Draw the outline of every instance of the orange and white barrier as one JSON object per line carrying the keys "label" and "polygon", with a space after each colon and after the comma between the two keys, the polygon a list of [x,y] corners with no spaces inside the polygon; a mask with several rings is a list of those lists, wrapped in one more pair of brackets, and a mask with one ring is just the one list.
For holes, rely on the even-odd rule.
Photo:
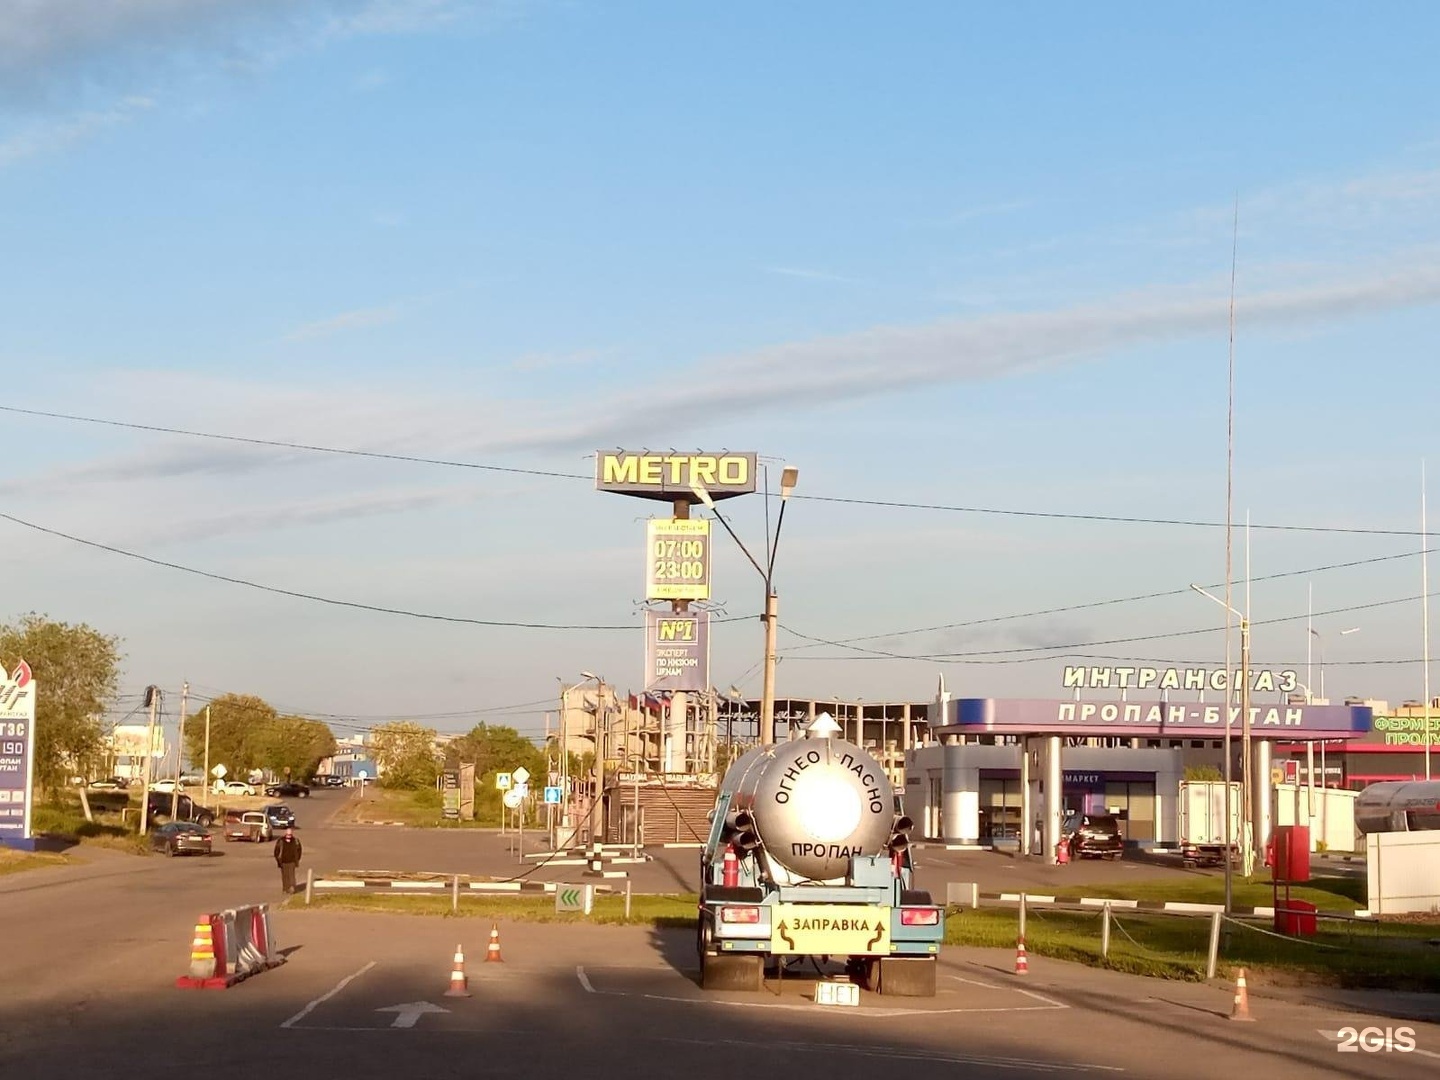
{"label": "orange and white barrier", "polygon": [[198,918],[191,948],[191,961],[188,974],[176,979],[177,988],[210,989],[225,989],[246,978],[285,962],[275,946],[268,903],[204,914]]}

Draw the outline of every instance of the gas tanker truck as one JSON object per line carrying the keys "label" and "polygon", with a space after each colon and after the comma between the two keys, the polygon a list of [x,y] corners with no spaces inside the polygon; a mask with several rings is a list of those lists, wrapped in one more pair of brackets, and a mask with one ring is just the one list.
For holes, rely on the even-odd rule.
{"label": "gas tanker truck", "polygon": [[721,783],[702,859],[697,936],[702,988],[760,991],[768,959],[779,978],[803,957],[842,961],[850,975],[873,992],[901,996],[934,996],[936,985],[936,960],[944,933],[944,912],[927,893],[912,888],[914,868],[907,835],[913,823],[900,813],[886,773],[870,752],[834,736],[841,730],[826,713],[810,725],[805,738],[749,751],[729,766]]}
{"label": "gas tanker truck", "polygon": [[1362,833],[1433,830],[1440,829],[1440,781],[1400,781],[1374,783],[1363,789],[1357,797],[1354,812],[1356,826]]}

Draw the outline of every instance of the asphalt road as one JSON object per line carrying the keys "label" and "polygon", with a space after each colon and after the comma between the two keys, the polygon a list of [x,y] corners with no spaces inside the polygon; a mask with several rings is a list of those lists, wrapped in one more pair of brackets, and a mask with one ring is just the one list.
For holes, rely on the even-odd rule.
{"label": "asphalt road", "polygon": [[[276,937],[289,962],[226,991],[182,991],[173,984],[186,967],[195,917],[201,912],[279,897],[279,878],[265,846],[220,845],[221,857],[173,860],[95,853],[83,865],[26,872],[0,880],[0,1076],[69,1078],[122,1072],[151,1078],[248,1078],[267,1068],[343,1077],[521,1076],[541,1080],[628,1076],[727,1080],[782,1068],[819,1069],[836,1078],[993,1076],[1113,1076],[1207,1078],[1224,1075],[1422,1077],[1440,1070],[1440,1025],[1385,1018],[1395,997],[1306,993],[1316,1003],[1252,994],[1256,1024],[1231,1023],[1228,987],[1148,981],[1032,957],[1030,976],[1018,980],[1007,951],[946,949],[935,1000],[864,998],[858,1009],[814,1005],[814,977],[795,973],[760,994],[705,994],[695,985],[692,937],[684,931],[501,923],[503,964],[483,963],[489,923],[288,908],[275,914]],[[510,858],[500,837],[486,833],[326,826],[341,796],[325,794],[298,808],[308,860],[331,869],[390,868],[406,857],[419,869],[474,873]],[[1334,1035],[1346,1027],[1414,1027],[1418,1051],[1341,1054]],[[969,853],[935,853],[937,875],[978,868],[1004,879],[1019,872]],[[467,953],[471,997],[445,997],[455,944]],[[695,851],[672,852],[677,876],[694,863]],[[1088,871],[1131,875],[1122,863]],[[667,861],[642,868],[663,878]],[[1439,1012],[1433,999],[1407,1007]]]}

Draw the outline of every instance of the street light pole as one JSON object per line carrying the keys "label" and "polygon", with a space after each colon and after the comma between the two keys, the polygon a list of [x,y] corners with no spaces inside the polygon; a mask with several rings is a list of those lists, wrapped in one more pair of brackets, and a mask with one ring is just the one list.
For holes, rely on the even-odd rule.
{"label": "street light pole", "polygon": [[798,467],[786,466],[782,472],[780,496],[781,503],[773,540],[767,535],[768,556],[766,566],[762,568],[717,509],[713,499],[699,483],[693,486],[696,495],[721,523],[760,574],[764,584],[765,594],[765,608],[762,617],[765,633],[761,713],[759,725],[759,737],[762,746],[772,746],[775,741],[774,707],[775,703],[774,683],[777,660],[778,600],[773,581],[774,564],[788,500],[798,480]]}
{"label": "street light pole", "polygon": [[[580,672],[583,678],[597,682],[597,696],[594,717],[594,750],[592,768],[593,793],[588,818],[591,843],[595,842],[598,816],[600,831],[604,829],[603,817],[599,813],[602,803],[603,777],[604,733],[603,726],[606,713],[605,702],[605,693],[606,685],[604,679],[589,672]],[[601,843],[605,842],[602,834]]]}
{"label": "street light pole", "polygon": [[[1228,691],[1228,682],[1224,715],[1223,740],[1223,772],[1225,817],[1224,900],[1224,908],[1227,916],[1233,912],[1233,884],[1232,851],[1234,844],[1233,802],[1232,783],[1232,749],[1230,711],[1232,696]],[[1242,617],[1242,667],[1248,689],[1248,621]],[[1231,606],[1198,585],[1192,583],[1190,588],[1223,607],[1232,615],[1240,615]],[[1241,821],[1240,828],[1243,844],[1245,835],[1245,823]],[[1246,802],[1242,798],[1242,810]],[[1248,721],[1245,728],[1248,733]]]}

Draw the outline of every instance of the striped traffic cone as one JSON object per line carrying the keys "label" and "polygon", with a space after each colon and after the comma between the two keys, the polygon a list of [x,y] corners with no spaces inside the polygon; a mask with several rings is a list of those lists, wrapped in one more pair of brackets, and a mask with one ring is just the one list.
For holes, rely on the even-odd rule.
{"label": "striped traffic cone", "polygon": [[216,944],[211,914],[206,913],[197,918],[191,950],[189,973],[176,979],[176,988],[225,988],[231,984],[226,974],[224,960],[217,961]]}
{"label": "striped traffic cone", "polygon": [[1015,973],[1018,977],[1028,974],[1028,962],[1025,945],[1023,936],[1017,939],[1017,949],[1015,963]]}
{"label": "striped traffic cone", "polygon": [[1229,1019],[1235,1021],[1253,1021],[1254,1019],[1250,1012],[1248,1001],[1248,991],[1245,974],[1245,970],[1241,968],[1237,973],[1235,995],[1232,1010]]}
{"label": "striped traffic cone", "polygon": [[494,963],[503,962],[498,927],[498,923],[493,923],[485,958],[485,963]]}
{"label": "striped traffic cone", "polygon": [[468,990],[468,981],[464,971],[464,958],[462,946],[457,944],[453,962],[453,967],[449,987],[443,996],[452,997],[470,997]]}

